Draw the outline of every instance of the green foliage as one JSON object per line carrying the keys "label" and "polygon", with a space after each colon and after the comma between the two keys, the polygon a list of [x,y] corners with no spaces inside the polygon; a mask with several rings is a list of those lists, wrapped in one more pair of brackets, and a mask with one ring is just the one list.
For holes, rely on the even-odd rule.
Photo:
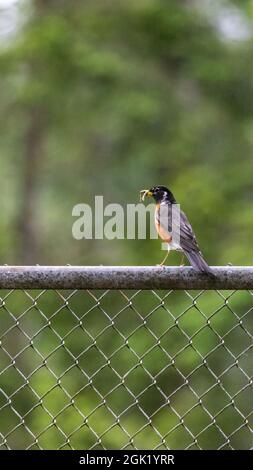
{"label": "green foliage", "polygon": [[[158,240],[74,241],[71,234],[73,204],[80,202],[92,203],[95,195],[103,194],[106,202],[137,203],[139,190],[157,184],[168,184],[189,216],[204,253],[210,264],[253,264],[252,241],[253,222],[252,195],[253,145],[252,40],[235,43],[223,40],[211,22],[203,15],[194,2],[155,0],[102,0],[61,2],[33,0],[31,11],[24,7],[22,28],[1,49],[0,103],[1,213],[1,236],[0,251],[2,263],[15,264],[24,262],[46,264],[156,264],[162,256]],[[45,367],[31,376],[32,387],[44,399],[44,406],[55,414],[66,405],[66,399],[58,383]],[[132,386],[144,387],[146,378],[131,356],[128,348],[119,344],[119,338],[103,335],[100,346],[108,357],[121,346],[120,358],[114,364],[121,376],[133,366]],[[76,393],[77,402],[85,417],[100,402],[91,386],[84,388],[84,376],[76,369],[63,378],[70,394]],[[42,407],[29,415],[28,426],[37,435],[48,425],[48,432],[41,435],[41,445],[52,449],[61,444],[61,439]],[[153,345],[153,339],[143,327],[128,340],[140,356]],[[69,435],[83,421],[72,406],[59,415],[62,429]],[[42,331],[34,341],[41,354],[48,356],[59,345],[56,336]],[[111,425],[112,418],[104,406],[99,406],[90,423],[100,434]],[[203,317],[193,308],[182,319],[184,331],[190,335],[203,326]],[[165,435],[167,425],[178,425],[178,419],[172,411],[166,408],[154,417],[156,428]],[[119,448],[126,443],[120,425],[104,435],[104,446]],[[190,347],[178,358],[180,368],[187,373],[199,363],[194,348]],[[172,320],[161,311],[158,317],[150,317],[150,325],[160,339]],[[122,411],[122,403],[131,405],[131,398],[122,387],[108,399],[116,412]],[[58,319],[55,315],[53,323],[63,337],[73,327],[67,307]],[[135,408],[125,419],[124,425],[130,434],[143,425],[143,418]],[[146,365],[154,375],[167,360],[156,347]],[[89,346],[89,338],[80,333],[68,344],[75,356]],[[180,379],[172,369],[160,379],[166,393],[180,385]],[[69,366],[69,360],[61,350],[51,365],[57,377]],[[96,336],[103,327],[104,317],[96,310],[86,326]],[[144,432],[136,437],[136,446],[142,448],[158,445],[153,433]],[[119,321],[119,327],[124,334],[131,334],[131,326],[136,321],[130,308]],[[82,365],[88,376],[101,363],[93,348]],[[75,447],[93,446],[94,440],[85,428],[75,435]],[[215,346],[215,339],[207,328],[197,345],[204,353]],[[159,395],[155,390],[144,398],[142,405],[148,414],[152,412],[152,402],[159,408]],[[188,440],[184,430],[178,426],[168,445],[173,448]],[[170,298],[169,306],[178,316],[187,300],[178,294]],[[174,404],[178,408],[189,405],[193,397],[183,387]],[[58,308],[58,299],[48,296],[42,310],[50,317]],[[252,1],[233,2],[242,14],[252,19]],[[34,307],[30,313],[31,335],[42,327],[38,313]],[[170,337],[161,339],[171,352],[178,343],[176,328],[171,328]],[[13,447],[24,447],[28,442],[17,428],[17,433],[11,437]],[[200,409],[197,420],[189,420],[188,426],[196,426],[196,431],[208,424]],[[208,315],[217,307],[217,299],[210,297],[201,306]],[[97,386],[105,393],[103,386],[114,381],[106,369]],[[210,432],[202,446],[218,446],[220,438]],[[18,315],[26,306],[17,298],[9,308]],[[9,393],[16,376],[10,373],[1,385]],[[120,299],[114,298],[106,307],[113,315],[120,307]],[[238,293],[236,307],[242,311],[250,306]],[[81,296],[75,307],[83,313],[89,306]],[[142,313],[150,311],[152,302],[151,297],[140,305]],[[219,329],[225,332],[228,324],[224,309]],[[197,379],[198,385],[209,386],[204,371]],[[2,417],[7,433],[8,422],[15,423],[15,415]],[[22,403],[25,409],[34,398],[28,392]],[[207,403],[210,407],[223,398],[218,393]],[[216,358],[224,369],[227,360],[220,354]],[[4,312],[3,331],[8,328],[8,315]],[[36,353],[29,364],[30,372],[36,365]],[[178,263],[177,255],[172,255],[172,262]]]}

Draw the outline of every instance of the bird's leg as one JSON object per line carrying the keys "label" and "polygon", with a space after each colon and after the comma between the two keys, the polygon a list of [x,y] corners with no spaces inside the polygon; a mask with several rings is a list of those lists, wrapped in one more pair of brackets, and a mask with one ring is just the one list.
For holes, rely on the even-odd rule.
{"label": "bird's leg", "polygon": [[185,257],[184,253],[182,253],[180,265],[180,267],[184,267],[185,266],[184,261],[184,255]]}
{"label": "bird's leg", "polygon": [[170,250],[168,250],[165,257],[161,263],[157,265],[160,266],[162,267],[164,264],[170,252]]}

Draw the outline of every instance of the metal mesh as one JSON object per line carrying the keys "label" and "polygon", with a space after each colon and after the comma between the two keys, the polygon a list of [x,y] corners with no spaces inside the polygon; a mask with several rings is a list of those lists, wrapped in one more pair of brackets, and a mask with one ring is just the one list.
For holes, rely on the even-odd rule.
{"label": "metal mesh", "polygon": [[0,449],[221,449],[250,449],[253,445],[252,434],[253,416],[252,373],[253,298],[251,291],[142,291],[124,290],[96,291],[80,290],[66,291],[2,290],[0,308]]}

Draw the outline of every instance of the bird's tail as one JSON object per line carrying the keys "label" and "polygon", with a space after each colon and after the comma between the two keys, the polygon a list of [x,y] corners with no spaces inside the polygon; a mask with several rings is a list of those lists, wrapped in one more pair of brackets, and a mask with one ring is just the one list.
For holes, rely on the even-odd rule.
{"label": "bird's tail", "polygon": [[210,276],[215,277],[215,275],[213,271],[206,262],[203,257],[201,253],[201,252],[196,251],[193,251],[189,252],[185,252],[186,255],[190,263],[194,269],[198,271],[206,274]]}

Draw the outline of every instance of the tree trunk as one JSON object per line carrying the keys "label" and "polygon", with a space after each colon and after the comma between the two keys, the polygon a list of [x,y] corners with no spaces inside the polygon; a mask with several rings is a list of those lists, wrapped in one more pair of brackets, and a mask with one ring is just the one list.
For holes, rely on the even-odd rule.
{"label": "tree trunk", "polygon": [[29,111],[29,120],[27,130],[24,139],[24,152],[22,170],[20,214],[18,220],[19,239],[20,239],[19,259],[22,264],[33,264],[39,261],[39,232],[38,193],[38,189],[40,170],[40,162],[42,159],[42,143],[43,139],[42,132],[42,125],[41,110],[35,107]]}

